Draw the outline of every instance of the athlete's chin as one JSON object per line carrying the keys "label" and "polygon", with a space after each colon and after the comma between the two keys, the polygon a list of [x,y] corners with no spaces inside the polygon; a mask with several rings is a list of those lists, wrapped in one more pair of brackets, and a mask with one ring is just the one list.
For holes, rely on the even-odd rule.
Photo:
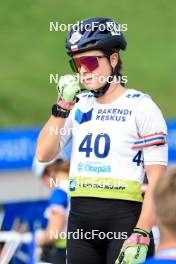
{"label": "athlete's chin", "polygon": [[96,90],[103,86],[103,84],[100,85],[99,83],[97,84],[89,82],[83,82],[83,86],[88,90]]}

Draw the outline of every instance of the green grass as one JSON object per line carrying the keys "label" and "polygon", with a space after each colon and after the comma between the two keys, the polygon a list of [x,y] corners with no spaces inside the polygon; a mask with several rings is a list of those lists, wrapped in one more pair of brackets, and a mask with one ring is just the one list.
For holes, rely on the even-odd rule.
{"label": "green grass", "polygon": [[52,103],[56,100],[56,92],[55,85],[49,83],[49,73],[56,73],[60,75],[70,72],[64,48],[64,43],[67,32],[49,32],[49,21],[57,21],[61,23],[72,23],[86,17],[97,16],[111,17],[117,20],[121,23],[128,23],[128,30],[126,34],[128,42],[128,50],[122,54],[124,68],[124,72],[128,77],[128,87],[138,89],[149,93],[162,110],[166,118],[176,118],[175,103],[176,94],[175,83],[175,68],[176,54],[175,50],[176,42],[176,23],[175,18],[176,0],[171,0],[167,1],[163,0],[136,1],[126,0],[120,1],[116,0],[86,1],[77,0],[73,1],[53,0],[13,0],[1,0],[0,17],[1,32],[0,49],[0,127],[28,126],[39,125],[44,123],[49,116]]}

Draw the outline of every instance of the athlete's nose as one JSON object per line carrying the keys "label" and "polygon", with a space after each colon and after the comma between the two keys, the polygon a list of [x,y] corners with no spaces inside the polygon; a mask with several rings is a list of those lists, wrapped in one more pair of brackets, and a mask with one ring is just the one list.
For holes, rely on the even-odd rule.
{"label": "athlete's nose", "polygon": [[79,73],[80,71],[80,74],[83,74],[88,72],[87,68],[83,65],[81,65],[80,69]]}

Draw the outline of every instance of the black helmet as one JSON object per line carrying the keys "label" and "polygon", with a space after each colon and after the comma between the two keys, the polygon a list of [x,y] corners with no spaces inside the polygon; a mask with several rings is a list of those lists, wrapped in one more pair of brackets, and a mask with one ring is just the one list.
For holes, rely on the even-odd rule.
{"label": "black helmet", "polygon": [[[67,36],[65,45],[67,53],[70,57],[78,53],[94,50],[100,50],[109,55],[120,50],[125,50],[127,45],[125,38],[122,32],[119,28],[119,24],[112,19],[99,17],[94,17],[96,18],[91,18],[85,19],[72,26],[70,31]],[[95,97],[99,97],[106,93],[110,86],[110,82],[107,83],[95,91],[93,90],[91,91]],[[118,73],[119,68],[119,64],[117,64],[114,69],[112,68],[111,74],[109,77],[109,81],[113,80],[114,76]]]}
{"label": "black helmet", "polygon": [[[94,17],[96,18],[91,18],[85,19],[72,26],[70,31],[67,36],[65,45],[66,47],[67,54],[71,56],[75,54],[91,50],[101,50],[108,53],[111,52],[122,49],[122,50],[126,50],[127,43],[124,36],[122,32],[119,28],[119,24],[112,20],[113,19],[98,17]],[[90,47],[86,45],[91,44]]]}

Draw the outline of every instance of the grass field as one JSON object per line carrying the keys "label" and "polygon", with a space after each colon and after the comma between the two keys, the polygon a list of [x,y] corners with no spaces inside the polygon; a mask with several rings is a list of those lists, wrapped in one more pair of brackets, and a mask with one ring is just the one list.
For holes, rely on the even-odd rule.
{"label": "grass field", "polygon": [[2,0],[0,10],[1,39],[0,46],[0,127],[30,126],[43,124],[50,114],[51,104],[55,101],[56,95],[55,84],[49,84],[49,73],[62,75],[70,72],[64,48],[64,42],[67,32],[49,32],[49,22],[52,21],[62,23],[72,23],[86,17],[99,16],[111,17],[117,20],[121,23],[128,23],[128,30],[126,35],[128,42],[128,48],[126,52],[122,54],[124,66],[124,72],[128,77],[128,87],[138,89],[149,93],[158,104],[162,110],[166,118],[176,118],[175,102],[176,100],[175,77],[176,55],[175,49],[176,43],[176,22],[175,18],[176,0],[151,0],[147,1],[141,0],[107,0],[96,1],[92,0],[86,1],[77,0],[73,1],[55,0],[13,0]]}

